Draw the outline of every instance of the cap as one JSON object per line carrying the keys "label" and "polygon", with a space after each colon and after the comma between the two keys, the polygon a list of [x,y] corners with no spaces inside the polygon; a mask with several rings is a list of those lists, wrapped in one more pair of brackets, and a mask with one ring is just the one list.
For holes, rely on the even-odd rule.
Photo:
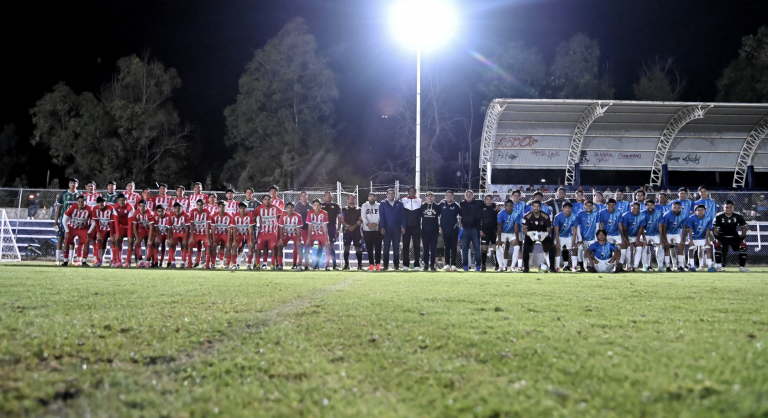
{"label": "cap", "polygon": [[375,195],[375,194],[372,190],[370,193],[369,191],[369,196],[372,195],[376,196]]}
{"label": "cap", "polygon": [[426,191],[426,196],[432,196],[434,195],[432,191],[428,191],[427,193]]}

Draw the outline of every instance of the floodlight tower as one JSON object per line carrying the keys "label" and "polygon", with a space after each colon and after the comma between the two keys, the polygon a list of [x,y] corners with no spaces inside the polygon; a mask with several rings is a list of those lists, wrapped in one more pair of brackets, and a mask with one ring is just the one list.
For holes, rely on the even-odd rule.
{"label": "floodlight tower", "polygon": [[455,18],[452,8],[445,1],[435,0],[401,0],[394,5],[391,18],[394,33],[405,45],[416,48],[416,68],[417,72],[416,95],[416,149],[415,172],[415,187],[418,194],[420,191],[420,86],[420,61],[422,48],[431,48],[448,39],[454,28]]}

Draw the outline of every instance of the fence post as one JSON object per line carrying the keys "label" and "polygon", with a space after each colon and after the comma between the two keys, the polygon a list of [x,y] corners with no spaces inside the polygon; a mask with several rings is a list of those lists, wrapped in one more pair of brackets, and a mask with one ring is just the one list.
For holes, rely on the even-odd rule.
{"label": "fence post", "polygon": [[22,198],[23,192],[23,188],[19,188],[19,195],[18,200],[19,198],[18,204],[16,220],[16,225],[15,234],[13,235],[18,235],[18,229],[20,214],[19,216],[20,212]]}
{"label": "fence post", "polygon": [[400,185],[398,180],[396,180],[395,183],[395,198],[398,199],[399,199],[400,194],[399,187]]}
{"label": "fence post", "polygon": [[370,181],[370,187],[369,192],[373,192],[374,191],[373,188],[373,183],[374,182]]}
{"label": "fence post", "polygon": [[337,202],[341,207],[342,198],[341,200],[341,195],[342,191],[341,184],[338,180],[337,183]]}

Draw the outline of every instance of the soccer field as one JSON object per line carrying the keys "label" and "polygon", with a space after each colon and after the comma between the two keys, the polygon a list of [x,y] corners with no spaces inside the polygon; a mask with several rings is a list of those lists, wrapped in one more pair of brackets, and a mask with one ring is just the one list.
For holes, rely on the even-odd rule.
{"label": "soccer field", "polygon": [[450,273],[182,271],[66,268],[14,264],[0,267],[0,416],[219,416],[242,417],[269,416],[517,417],[550,416],[767,416],[768,404],[768,269],[753,269],[753,273],[514,274]]}

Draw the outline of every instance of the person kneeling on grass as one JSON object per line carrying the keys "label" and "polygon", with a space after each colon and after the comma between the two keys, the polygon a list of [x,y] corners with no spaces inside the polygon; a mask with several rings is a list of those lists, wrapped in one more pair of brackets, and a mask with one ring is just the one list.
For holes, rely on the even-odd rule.
{"label": "person kneeling on grass", "polygon": [[596,241],[586,248],[586,257],[589,262],[588,271],[594,273],[610,273],[614,271],[614,267],[619,259],[621,253],[619,252],[614,244],[607,241],[607,232],[603,229],[596,231]]}

